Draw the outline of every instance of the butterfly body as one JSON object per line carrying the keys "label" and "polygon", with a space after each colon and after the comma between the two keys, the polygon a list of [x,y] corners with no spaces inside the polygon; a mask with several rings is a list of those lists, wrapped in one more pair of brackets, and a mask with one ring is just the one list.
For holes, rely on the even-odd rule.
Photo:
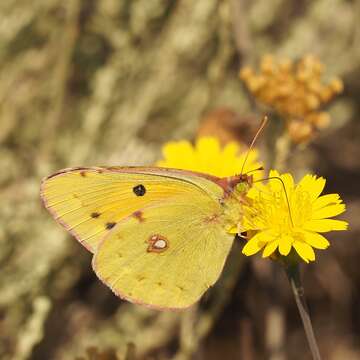
{"label": "butterfly body", "polygon": [[251,184],[251,178],[246,178],[242,175],[220,179],[210,175],[175,169],[138,167],[92,167],[65,169],[43,180],[41,187],[41,196],[45,206],[57,221],[79,240],[93,254],[93,268],[100,279],[112,289],[114,293],[127,300],[160,309],[181,309],[192,305],[218,279],[231,246],[234,235],[229,234],[229,229],[242,222],[242,205],[245,200],[244,191],[238,189],[237,184],[242,183]]}

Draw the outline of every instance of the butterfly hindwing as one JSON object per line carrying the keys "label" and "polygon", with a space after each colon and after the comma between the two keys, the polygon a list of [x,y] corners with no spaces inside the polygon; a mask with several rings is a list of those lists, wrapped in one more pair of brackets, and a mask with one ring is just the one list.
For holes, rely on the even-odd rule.
{"label": "butterfly hindwing", "polygon": [[211,201],[204,198],[201,202],[184,199],[173,202],[166,201],[159,205],[147,208],[137,216],[131,216],[119,222],[103,240],[99,246],[93,260],[93,267],[98,277],[114,291],[117,295],[130,301],[161,309],[166,308],[179,309],[188,307],[198,300],[201,296],[218,278],[222,270],[224,263],[232,244],[233,236],[227,234],[221,221],[221,208]]}

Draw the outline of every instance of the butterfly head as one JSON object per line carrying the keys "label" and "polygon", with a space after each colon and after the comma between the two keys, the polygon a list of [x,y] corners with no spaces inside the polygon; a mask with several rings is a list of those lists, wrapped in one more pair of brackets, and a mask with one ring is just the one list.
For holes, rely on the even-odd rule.
{"label": "butterfly head", "polygon": [[240,174],[238,175],[232,176],[221,179],[221,186],[225,189],[225,193],[229,194],[235,191],[245,194],[246,194],[251,187],[253,182],[253,177],[252,175],[244,174]]}
{"label": "butterfly head", "polygon": [[225,210],[224,215],[224,222],[227,233],[237,234],[242,232],[241,227],[242,222],[243,224],[243,206],[247,203],[247,199],[246,195],[250,189],[252,185],[253,181],[253,176],[246,174],[237,175],[221,179],[221,185],[224,190],[224,196],[221,200],[221,204],[223,205]]}
{"label": "butterfly head", "polygon": [[245,194],[248,192],[251,187],[253,183],[253,177],[252,175],[242,174],[238,176],[240,177],[239,178],[237,183],[236,181],[233,188],[240,192]]}

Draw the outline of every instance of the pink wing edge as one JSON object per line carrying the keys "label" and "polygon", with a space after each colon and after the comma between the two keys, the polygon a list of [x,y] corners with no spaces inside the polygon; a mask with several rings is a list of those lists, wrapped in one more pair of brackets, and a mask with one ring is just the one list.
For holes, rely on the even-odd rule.
{"label": "pink wing edge", "polygon": [[[52,177],[59,175],[60,176],[67,173],[68,172],[63,171],[49,176],[42,179],[40,187],[40,197],[43,205],[49,212],[57,223],[59,224],[63,227],[73,236],[74,236],[77,241],[89,251],[89,252],[94,253],[94,249],[93,249],[84,241],[81,238],[76,232],[75,230],[71,229],[70,229],[69,225],[60,218],[55,210],[50,206],[49,206],[46,198],[44,194],[44,188],[46,180],[47,180]],[[72,168],[73,170],[76,168]],[[70,172],[70,167],[69,170]]]}

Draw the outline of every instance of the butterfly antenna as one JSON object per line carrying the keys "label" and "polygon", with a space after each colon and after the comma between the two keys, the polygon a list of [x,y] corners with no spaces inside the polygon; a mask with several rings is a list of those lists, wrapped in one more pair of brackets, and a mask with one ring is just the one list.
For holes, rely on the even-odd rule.
{"label": "butterfly antenna", "polygon": [[254,172],[258,171],[262,171],[265,170],[263,166],[261,166],[255,169],[250,170],[245,173],[247,175]]}
{"label": "butterfly antenna", "polygon": [[257,139],[264,128],[268,120],[268,117],[265,115],[263,118],[262,122],[253,139],[250,145],[244,160],[241,170],[240,174],[244,174],[243,173],[244,168],[249,156],[250,152],[252,149]]}
{"label": "butterfly antenna", "polygon": [[288,196],[285,185],[283,181],[280,177],[274,176],[270,177],[269,177],[254,181],[253,183],[260,182],[268,180],[275,180],[273,179],[280,181],[282,185],[285,195],[286,200],[289,213],[290,220],[293,227],[294,227],[294,224],[291,211],[290,204]]}

